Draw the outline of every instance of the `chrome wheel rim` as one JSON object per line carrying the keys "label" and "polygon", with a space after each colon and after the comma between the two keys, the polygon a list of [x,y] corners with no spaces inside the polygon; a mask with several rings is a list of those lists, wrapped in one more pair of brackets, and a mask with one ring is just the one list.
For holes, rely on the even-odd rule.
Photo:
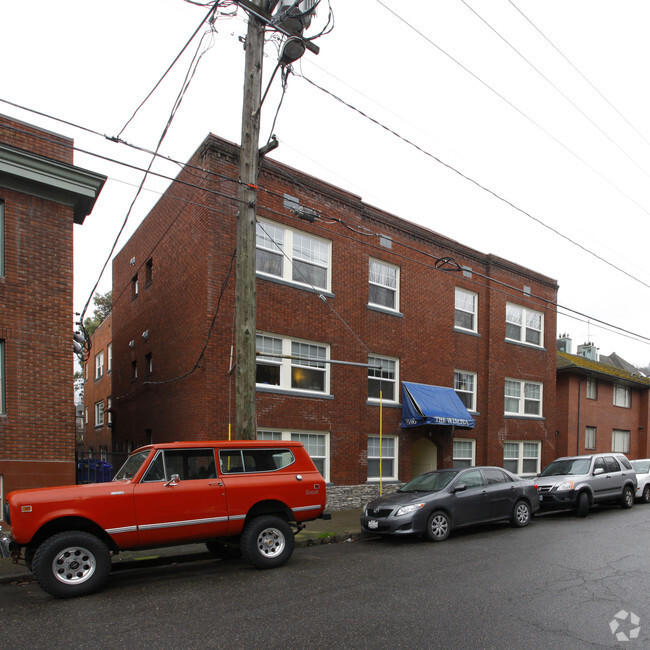
{"label": "chrome wheel rim", "polygon": [[627,488],[625,495],[625,501],[628,506],[632,505],[633,504],[634,496],[631,490]]}
{"label": "chrome wheel rim", "polygon": [[76,585],[84,582],[91,578],[97,567],[95,556],[88,549],[77,546],[72,546],[64,549],[57,554],[52,563],[52,571],[57,580],[66,585]]}
{"label": "chrome wheel rim", "polygon": [[257,539],[257,548],[261,555],[265,557],[272,558],[278,556],[284,551],[286,544],[284,534],[277,528],[270,527],[261,531]]}
{"label": "chrome wheel rim", "polygon": [[449,524],[446,518],[442,515],[434,516],[431,522],[431,532],[434,537],[439,538],[446,536],[448,532],[449,528]]}
{"label": "chrome wheel rim", "polygon": [[650,486],[646,485],[642,493],[642,499],[645,503],[649,503],[650,501]]}
{"label": "chrome wheel rim", "polygon": [[528,507],[524,504],[520,504],[517,508],[516,512],[516,516],[519,523],[524,524],[528,522],[529,516],[529,512]]}

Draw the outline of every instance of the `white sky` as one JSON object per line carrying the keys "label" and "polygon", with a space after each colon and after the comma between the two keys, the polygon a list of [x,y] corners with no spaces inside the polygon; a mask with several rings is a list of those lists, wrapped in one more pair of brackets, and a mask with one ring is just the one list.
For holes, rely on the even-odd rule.
{"label": "white sky", "polygon": [[[274,130],[281,144],[270,156],[360,195],[366,202],[437,231],[485,253],[493,253],[559,280],[559,304],[646,338],[642,341],[603,329],[593,320],[558,317],[558,333],[569,332],[576,346],[590,338],[604,355],[614,352],[639,365],[650,364],[650,218],[650,87],[648,83],[650,4],[647,0],[483,0],[330,0],[336,23],[333,32],[319,39],[320,55],[306,54],[295,70],[607,261],[609,265],[548,230],[296,76],[291,76]],[[115,136],[193,33],[207,10],[180,0],[112,0],[108,2],[33,0],[1,4],[0,98]],[[186,161],[209,132],[239,143],[243,76],[244,11],[237,18],[217,20],[214,47],[204,56],[160,151],[175,160]],[[76,151],[75,164],[109,176],[95,209],[75,234],[75,310],[83,307],[133,198],[142,173]],[[154,149],[197,45],[198,38],[122,136],[132,144]],[[1,102],[0,112],[74,138],[79,148],[146,168],[147,155]],[[120,249],[165,188],[168,182],[149,179],[116,249]],[[262,141],[268,137],[281,93],[277,77],[262,112]],[[613,109],[531,25],[531,21],[617,109]],[[270,43],[264,65],[267,80],[274,67],[278,50]],[[178,170],[174,165],[159,163],[153,168],[174,177]],[[506,39],[565,96],[568,100],[500,38]],[[323,24],[326,13],[325,0],[309,36]],[[110,290],[110,264],[98,290]],[[422,34],[418,34],[382,5],[392,9]]]}

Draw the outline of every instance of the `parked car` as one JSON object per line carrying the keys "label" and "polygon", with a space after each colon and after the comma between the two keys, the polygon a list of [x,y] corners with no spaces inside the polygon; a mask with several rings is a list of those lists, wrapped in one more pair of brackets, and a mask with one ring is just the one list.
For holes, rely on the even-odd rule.
{"label": "parked car", "polygon": [[233,552],[232,543],[237,543],[244,557],[259,569],[279,567],[288,560],[294,548],[294,532],[304,527],[304,522],[321,517],[325,518],[326,485],[302,443],[287,441],[243,441],[239,440],[169,443],[149,445],[132,452],[112,482],[14,491],[8,494],[4,509],[4,518],[12,527],[12,536],[0,535],[3,556],[10,553],[15,561],[28,564],[41,588],[57,597],[80,596],[97,591],[107,579],[111,566],[111,556],[125,550],[204,541],[210,553],[223,557]]}
{"label": "parked car", "polygon": [[591,506],[601,503],[618,503],[624,508],[632,508],[637,486],[637,478],[630,462],[622,453],[608,453],[558,458],[550,463],[535,479],[541,498],[541,509],[546,510],[573,509],[580,518],[586,516]]}
{"label": "parked car", "polygon": [[431,541],[445,541],[453,529],[476,524],[509,520],[516,527],[528,526],[532,515],[539,509],[539,495],[532,481],[522,479],[499,467],[470,467],[461,469],[442,469],[426,473],[412,480],[392,494],[374,499],[364,508],[361,518],[361,531],[383,535],[423,535]]}
{"label": "parked car", "polygon": [[644,503],[650,503],[650,459],[641,459],[639,460],[630,461],[633,468],[637,476],[637,481],[636,498]]}

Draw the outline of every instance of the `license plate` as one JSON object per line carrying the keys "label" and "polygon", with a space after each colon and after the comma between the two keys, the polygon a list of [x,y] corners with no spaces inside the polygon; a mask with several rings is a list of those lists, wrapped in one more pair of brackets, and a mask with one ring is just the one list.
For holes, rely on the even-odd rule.
{"label": "license plate", "polygon": [[379,524],[377,520],[369,520],[367,523],[367,527],[370,529],[377,529],[379,526]]}

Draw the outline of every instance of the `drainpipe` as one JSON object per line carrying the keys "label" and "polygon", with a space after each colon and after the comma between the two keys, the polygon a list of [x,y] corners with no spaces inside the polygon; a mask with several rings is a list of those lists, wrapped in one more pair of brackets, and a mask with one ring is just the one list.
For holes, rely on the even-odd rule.
{"label": "drainpipe", "polygon": [[578,396],[578,403],[577,426],[577,433],[576,454],[580,456],[580,449],[579,445],[580,437],[581,401],[581,384],[587,380],[584,378],[579,379]]}

